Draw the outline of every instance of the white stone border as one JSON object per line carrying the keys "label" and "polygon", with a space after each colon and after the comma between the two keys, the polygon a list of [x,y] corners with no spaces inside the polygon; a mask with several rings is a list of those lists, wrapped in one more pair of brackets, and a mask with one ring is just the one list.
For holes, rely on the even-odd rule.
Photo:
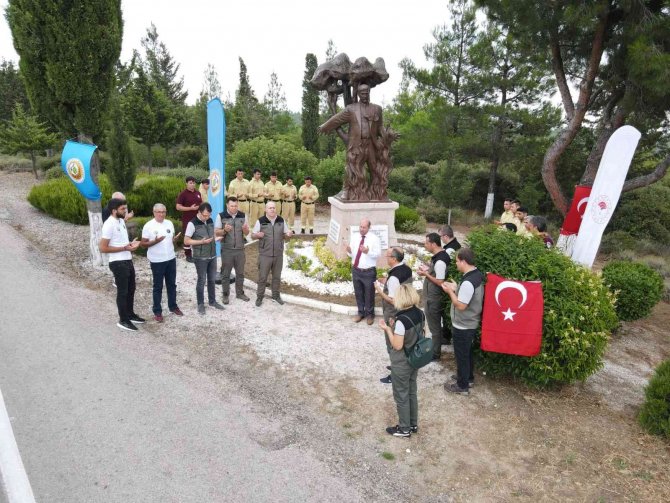
{"label": "white stone border", "polygon": [[35,503],[34,495],[28,478],[16,443],[8,414],[4,402],[1,390],[0,391],[0,482],[5,493],[9,503]]}

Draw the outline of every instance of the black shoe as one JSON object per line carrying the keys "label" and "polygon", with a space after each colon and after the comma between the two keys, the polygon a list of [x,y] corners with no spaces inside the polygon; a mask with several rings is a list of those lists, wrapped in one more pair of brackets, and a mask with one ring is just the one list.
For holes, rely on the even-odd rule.
{"label": "black shoe", "polygon": [[449,392],[450,392],[467,396],[469,395],[469,389],[463,389],[459,387],[457,383],[453,383],[449,384],[449,386],[446,382],[444,385],[444,389]]}
{"label": "black shoe", "polygon": [[250,298],[244,294],[240,294],[235,297],[238,299],[246,302],[250,301]]}
{"label": "black shoe", "polygon": [[418,432],[418,426],[414,425],[415,426],[410,426],[410,432],[413,434],[417,434]]}
{"label": "black shoe", "polygon": [[401,437],[406,438],[411,437],[411,428],[407,428],[403,429],[398,425],[395,426],[387,427],[386,430],[387,433],[396,437]]}
{"label": "black shoe", "polygon": [[228,295],[223,295],[222,299],[222,303],[225,305],[228,305],[230,303]]}
{"label": "black shoe", "polygon": [[305,233],[305,229],[303,229],[305,228],[301,229],[301,233],[304,234]]}
{"label": "black shoe", "polygon": [[[468,387],[470,388],[474,387],[474,379],[470,380],[468,380]],[[451,375],[451,379],[454,381],[457,381],[458,379],[457,375],[453,374],[455,375]]]}
{"label": "black shoe", "polygon": [[262,297],[257,297],[256,301],[255,303],[256,307],[260,307],[262,305],[263,299]]}
{"label": "black shoe", "polygon": [[387,375],[389,376],[380,379],[380,382],[384,384],[390,384],[392,383],[392,379],[391,375]]}
{"label": "black shoe", "polygon": [[386,366],[386,369],[390,371],[391,371],[391,366],[389,365],[390,366]]}
{"label": "black shoe", "polygon": [[186,261],[190,263],[193,263],[193,258],[190,256],[186,256]]}
{"label": "black shoe", "polygon": [[136,314],[132,314],[130,317],[130,321],[137,324],[142,324],[146,322],[146,320],[140,317]]}
{"label": "black shoe", "polygon": [[285,303],[281,297],[272,297],[272,301],[278,303],[280,305],[284,305]]}
{"label": "black shoe", "polygon": [[117,327],[118,327],[125,330],[132,331],[138,331],[138,329],[132,322],[128,321],[119,321],[121,322],[117,322]]}
{"label": "black shoe", "polygon": [[314,234],[314,230],[312,229],[310,229],[310,234]]}
{"label": "black shoe", "polygon": [[224,310],[224,306],[215,301],[216,302],[209,303],[209,306],[218,310]]}

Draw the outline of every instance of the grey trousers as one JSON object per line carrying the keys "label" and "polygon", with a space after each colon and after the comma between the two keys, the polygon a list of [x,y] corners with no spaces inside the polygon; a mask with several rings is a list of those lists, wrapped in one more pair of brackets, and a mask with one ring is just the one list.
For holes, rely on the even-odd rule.
{"label": "grey trousers", "polygon": [[204,289],[205,283],[207,284],[208,298],[208,302],[211,304],[216,301],[215,290],[215,281],[217,261],[217,257],[214,257],[210,259],[193,258],[197,273],[196,296],[198,305],[204,304]]}
{"label": "grey trousers", "polygon": [[417,378],[418,370],[413,368],[408,364],[403,350],[397,351],[391,350],[390,354],[391,362],[391,371],[393,395],[396,404],[400,427],[405,428],[418,425],[418,411]]}
{"label": "grey trousers", "polygon": [[438,358],[441,354],[442,336],[442,315],[444,308],[444,304],[442,299],[438,300],[426,299],[425,312],[426,319],[431,335],[433,342],[433,356]]}
{"label": "grey trousers", "polygon": [[244,294],[244,290],[243,286],[244,282],[245,254],[243,249],[235,250],[221,249],[222,266],[221,275],[223,295],[227,297],[230,293],[230,274],[233,267],[235,271],[235,287],[237,296]]}
{"label": "grey trousers", "polygon": [[269,274],[272,273],[272,284],[271,282],[272,297],[275,298],[279,297],[280,293],[281,272],[283,267],[283,254],[275,257],[271,257],[259,255],[259,278],[257,290],[257,297],[262,299],[264,297],[267,280]]}

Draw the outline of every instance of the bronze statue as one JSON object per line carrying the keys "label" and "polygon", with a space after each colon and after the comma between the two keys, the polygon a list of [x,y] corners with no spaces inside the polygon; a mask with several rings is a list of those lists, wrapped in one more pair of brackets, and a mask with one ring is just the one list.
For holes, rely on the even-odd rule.
{"label": "bronze statue", "polygon": [[[393,169],[390,154],[391,143],[397,139],[398,134],[389,128],[384,127],[381,106],[370,103],[370,88],[388,79],[383,60],[379,57],[373,66],[366,58],[359,58],[352,66],[346,54],[338,54],[334,59],[319,66],[312,79],[312,85],[318,89],[327,91],[329,107],[334,115],[325,123],[319,127],[319,133],[327,133],[335,130],[347,146],[346,173],[343,189],[336,197],[344,201],[388,201],[387,189],[389,172]],[[344,95],[345,109],[337,113],[337,100],[340,93]],[[347,124],[349,126],[346,132],[339,128]]]}

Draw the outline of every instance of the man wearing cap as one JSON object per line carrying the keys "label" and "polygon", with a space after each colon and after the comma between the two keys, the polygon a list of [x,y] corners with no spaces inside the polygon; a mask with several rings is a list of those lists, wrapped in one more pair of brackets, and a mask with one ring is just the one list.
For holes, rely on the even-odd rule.
{"label": "man wearing cap", "polygon": [[250,212],[248,195],[249,193],[249,181],[244,178],[244,172],[240,167],[236,171],[236,177],[230,181],[228,190],[227,197],[233,197],[237,198],[238,205],[238,209],[248,217]]}
{"label": "man wearing cap", "polygon": [[199,191],[201,195],[201,198],[202,202],[208,202],[208,193],[210,182],[208,178],[204,178],[206,179],[202,179],[199,187]]}
{"label": "man wearing cap", "polygon": [[[198,209],[202,202],[202,198],[200,192],[196,190],[196,180],[192,175],[185,178],[186,187],[178,196],[176,202],[176,210],[182,213],[181,222],[182,220],[182,229],[186,229],[189,223],[195,218],[198,213]],[[193,262],[192,255],[192,250],[190,245],[184,244],[183,248],[188,262]]]}
{"label": "man wearing cap", "polygon": [[300,187],[298,194],[298,196],[301,201],[301,208],[300,215],[302,232],[304,235],[306,228],[310,234],[313,234],[315,207],[315,203],[319,196],[318,188],[312,184],[312,176],[305,176],[305,184]]}
{"label": "man wearing cap", "polygon": [[281,214],[282,202],[282,190],[283,186],[282,183],[277,180],[277,175],[276,171],[272,171],[270,175],[270,180],[265,185],[265,196],[267,202],[271,201],[275,202],[277,214]]}
{"label": "man wearing cap", "polygon": [[289,175],[282,189],[282,209],[281,216],[286,221],[289,228],[293,231],[295,220],[295,201],[297,198],[297,189],[293,182],[293,178]]}
{"label": "man wearing cap", "polygon": [[256,168],[253,171],[253,177],[249,183],[249,192],[248,192],[250,201],[249,206],[250,206],[249,213],[249,225],[253,228],[256,222],[263,214],[265,202],[265,186],[261,179],[261,173],[260,169]]}

